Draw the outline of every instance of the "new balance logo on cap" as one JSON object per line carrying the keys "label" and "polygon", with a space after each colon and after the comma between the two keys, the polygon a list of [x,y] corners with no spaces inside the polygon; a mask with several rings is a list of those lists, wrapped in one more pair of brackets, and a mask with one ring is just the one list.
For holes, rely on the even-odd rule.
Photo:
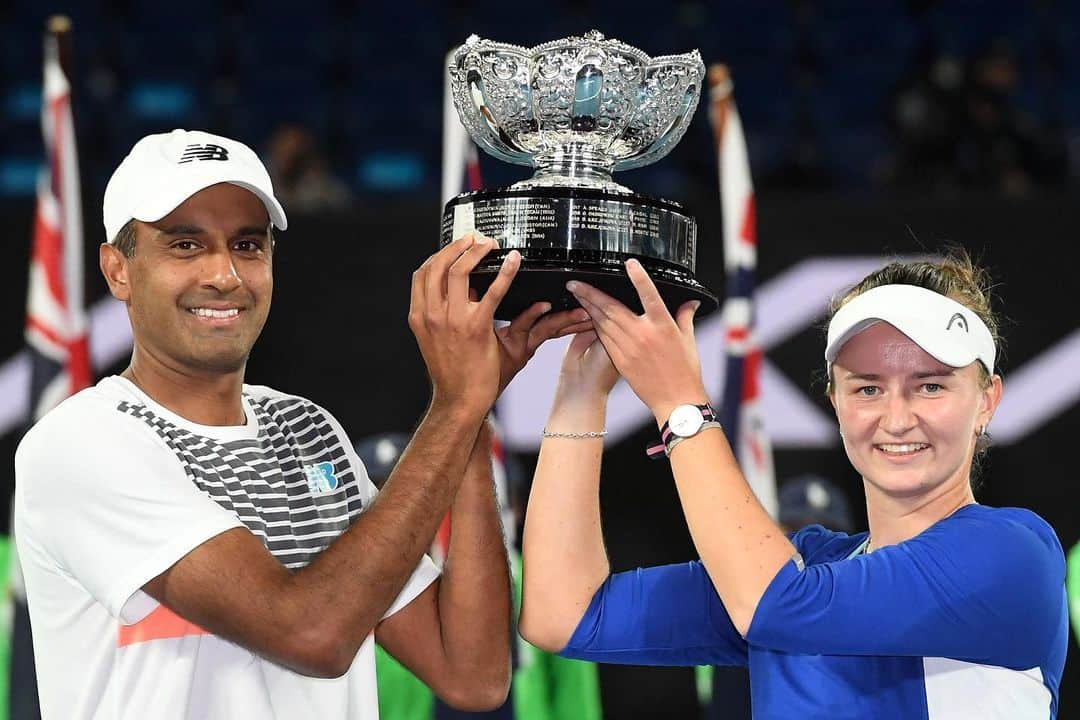
{"label": "new balance logo on cap", "polygon": [[958,327],[962,327],[965,332],[969,332],[967,321],[961,313],[954,313],[950,319],[946,327],[946,331],[950,330],[955,322]]}
{"label": "new balance logo on cap", "polygon": [[196,193],[217,183],[232,183],[250,190],[263,202],[274,226],[283,230],[287,227],[287,220],[279,201],[274,197],[272,183],[266,168],[253,150],[241,142],[205,132],[176,129],[171,132],[148,135],[138,141],[114,172],[107,185],[102,209],[107,242],[113,243],[124,225],[132,219],[148,222],[156,222],[174,210]]}
{"label": "new balance logo on cap", "polygon": [[214,144],[191,144],[186,147],[178,164],[182,164],[190,162],[194,160],[212,160],[227,161],[229,158],[229,153],[227,149],[221,146]]}

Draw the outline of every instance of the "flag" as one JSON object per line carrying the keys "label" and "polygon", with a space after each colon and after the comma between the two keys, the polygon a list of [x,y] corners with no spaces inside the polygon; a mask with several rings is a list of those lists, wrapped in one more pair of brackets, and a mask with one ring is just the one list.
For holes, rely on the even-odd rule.
{"label": "flag", "polygon": [[[717,148],[723,220],[724,259],[727,291],[722,310],[725,354],[725,380],[719,413],[721,422],[744,475],[758,499],[773,518],[778,516],[777,493],[773,468],[771,446],[762,417],[760,391],[762,352],[754,334],[754,293],[756,282],[756,220],[754,194],[743,130],[732,93],[733,86],[727,66],[717,65],[709,69],[710,104],[709,113]],[[737,667],[699,668],[699,694],[703,686],[708,688],[711,699],[705,712],[708,720],[751,720],[749,677],[745,669]]]}
{"label": "flag", "polygon": [[754,193],[743,130],[732,93],[732,82],[725,66],[713,66],[709,72],[710,95],[710,117],[717,147],[724,229],[724,259],[727,291],[722,311],[725,346],[725,382],[719,415],[743,473],[761,503],[773,518],[777,517],[778,505],[771,446],[762,414],[760,379],[763,355],[754,333],[754,301],[757,243]]}
{"label": "flag", "polygon": [[29,421],[34,422],[65,398],[90,385],[92,380],[83,292],[83,244],[79,173],[71,108],[70,84],[60,63],[58,38],[51,33],[46,36],[42,120],[46,161],[39,176],[29,277],[25,334],[32,367]]}
{"label": "flag", "polygon": [[[70,20],[59,15],[50,19],[44,50],[42,128],[46,160],[38,177],[28,288],[25,335],[31,366],[28,425],[33,424],[61,401],[92,383],[88,337],[88,325],[83,296],[83,243],[79,172],[71,103],[71,86],[61,62],[61,40],[70,30]],[[11,551],[9,577],[13,607],[8,699],[4,715],[12,720],[31,720],[40,717],[28,611],[16,544]]]}

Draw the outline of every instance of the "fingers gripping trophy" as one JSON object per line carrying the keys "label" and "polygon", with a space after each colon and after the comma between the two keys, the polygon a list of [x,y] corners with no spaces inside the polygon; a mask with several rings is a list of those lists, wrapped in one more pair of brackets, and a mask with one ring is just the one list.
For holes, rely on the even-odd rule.
{"label": "fingers gripping trophy", "polygon": [[678,203],[635,193],[612,180],[612,172],[644,166],[665,156],[683,136],[698,103],[705,69],[698,52],[652,58],[635,48],[591,30],[582,37],[569,37],[528,48],[471,37],[453,54],[450,65],[451,90],[459,117],[476,144],[504,161],[536,168],[532,177],[508,187],[461,194],[445,205],[440,239],[443,246],[470,232],[494,238],[499,246],[472,272],[471,285],[482,291],[496,278],[503,255],[517,249],[523,259],[517,278],[496,312],[498,319],[511,319],[537,301],[549,301],[556,312],[579,305],[565,287],[567,280],[583,280],[640,311],[640,302],[626,274],[625,262],[635,257],[647,269],[672,312],[688,300],[699,300],[705,312],[717,307],[717,297],[695,279],[697,223]]}

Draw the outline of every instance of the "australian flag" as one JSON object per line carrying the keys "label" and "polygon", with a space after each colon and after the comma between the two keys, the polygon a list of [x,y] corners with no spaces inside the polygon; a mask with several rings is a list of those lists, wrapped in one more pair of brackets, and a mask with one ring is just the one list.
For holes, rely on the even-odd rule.
{"label": "australian flag", "polygon": [[25,335],[32,364],[29,422],[34,422],[63,399],[90,385],[92,381],[83,293],[83,245],[79,174],[71,107],[70,85],[60,63],[57,38],[50,34],[46,39],[43,96],[42,125],[46,153],[45,164],[39,176],[29,281]]}
{"label": "australian flag", "polygon": [[[761,411],[761,378],[762,351],[755,337],[754,295],[756,284],[757,241],[755,200],[744,134],[733,96],[733,84],[726,66],[716,65],[709,70],[710,114],[718,156],[724,235],[724,257],[727,291],[722,311],[724,327],[725,371],[723,395],[719,409],[720,419],[746,479],[765,509],[776,519],[778,505],[771,446]],[[713,668],[710,703],[706,715],[713,720],[751,720],[749,681],[745,668]]]}
{"label": "australian flag", "polygon": [[[92,384],[92,379],[83,291],[83,244],[80,181],[71,106],[71,87],[60,61],[60,35],[48,32],[45,39],[42,124],[46,160],[38,178],[32,250],[30,262],[25,335],[31,367],[28,425],[32,424],[65,398]],[[17,553],[13,553],[11,582],[14,611],[12,623],[9,712],[11,720],[28,720],[39,717],[29,621]]]}
{"label": "australian flag", "polygon": [[732,84],[725,67],[716,66],[709,73],[713,82],[710,112],[717,147],[724,229],[724,257],[727,292],[722,311],[724,330],[726,371],[723,395],[719,415],[743,473],[762,505],[775,518],[777,514],[777,497],[771,446],[761,411],[760,385],[762,352],[755,335],[754,293],[756,285],[757,246],[755,200],[743,130],[732,93]]}

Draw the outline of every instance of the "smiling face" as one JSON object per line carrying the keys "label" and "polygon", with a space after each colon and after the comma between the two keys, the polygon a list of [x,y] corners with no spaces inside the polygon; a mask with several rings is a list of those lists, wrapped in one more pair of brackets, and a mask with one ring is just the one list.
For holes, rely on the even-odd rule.
{"label": "smiling face", "polygon": [[224,182],[199,191],[161,220],[151,223],[136,222],[135,254],[128,259],[112,246],[103,246],[101,262],[112,293],[128,305],[137,353],[145,353],[171,369],[208,375],[241,371],[268,315],[272,291],[272,249],[268,234],[269,220],[265,206],[251,191]]}
{"label": "smiling face", "polygon": [[1001,398],[1001,379],[995,375],[987,386],[983,381],[980,367],[977,362],[962,368],[952,368],[935,359],[893,326],[880,321],[848,340],[833,363],[833,390],[830,397],[836,411],[848,459],[868,484],[882,493],[896,497],[914,497],[968,482],[978,429],[987,425]]}

